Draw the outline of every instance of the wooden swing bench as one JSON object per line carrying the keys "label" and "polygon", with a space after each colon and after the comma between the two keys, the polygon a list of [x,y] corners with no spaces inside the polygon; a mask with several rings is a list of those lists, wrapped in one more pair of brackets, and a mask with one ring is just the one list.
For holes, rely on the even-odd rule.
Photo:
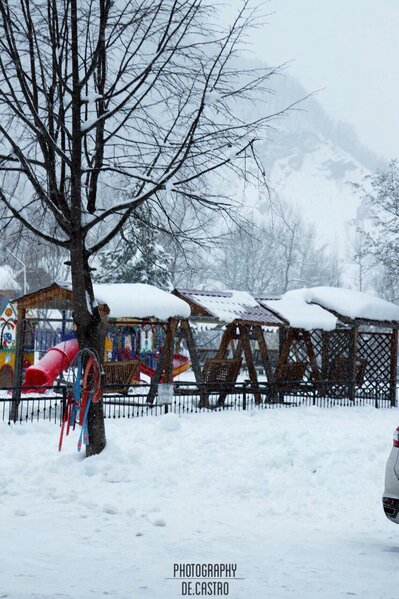
{"label": "wooden swing bench", "polygon": [[108,362],[104,363],[104,383],[106,388],[108,387],[110,392],[127,394],[130,387],[138,380],[139,368],[140,364],[139,360],[132,360],[130,361]]}
{"label": "wooden swing bench", "polygon": [[[349,367],[347,358],[340,356],[336,356],[329,365],[328,374],[328,380],[334,383],[343,384],[349,382]],[[361,358],[355,357],[355,386],[363,386],[367,364],[367,360]]]}
{"label": "wooden swing bench", "polygon": [[212,359],[208,358],[205,362],[203,372],[203,383],[205,384],[207,391],[223,391],[226,389],[230,389],[236,382],[240,369],[242,360],[237,358],[229,359]]}
{"label": "wooden swing bench", "polygon": [[285,363],[277,366],[273,379],[272,384],[275,389],[279,391],[292,391],[298,388],[301,383],[303,383],[303,378],[309,363],[305,362],[293,362],[291,363]]}

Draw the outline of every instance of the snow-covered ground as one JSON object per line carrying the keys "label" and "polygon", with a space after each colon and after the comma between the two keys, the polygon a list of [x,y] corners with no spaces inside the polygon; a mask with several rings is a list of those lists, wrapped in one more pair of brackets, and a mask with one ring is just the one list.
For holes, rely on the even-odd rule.
{"label": "snow-covered ground", "polygon": [[181,583],[173,578],[173,563],[237,563],[236,576],[245,579],[230,581],[230,599],[334,599],[353,596],[365,599],[396,599],[399,580],[399,530],[384,517],[381,502],[385,461],[390,450],[392,432],[399,423],[399,409],[353,408],[308,408],[282,409],[262,411],[188,415],[179,419],[176,415],[120,421],[107,420],[108,446],[102,455],[86,459],[76,453],[77,431],[65,440],[62,454],[57,454],[58,426],[46,422],[11,426],[3,423],[0,438],[1,473],[0,482],[1,545],[0,564],[0,597],[15,599],[80,599],[106,597],[121,599],[175,599],[181,597]]}

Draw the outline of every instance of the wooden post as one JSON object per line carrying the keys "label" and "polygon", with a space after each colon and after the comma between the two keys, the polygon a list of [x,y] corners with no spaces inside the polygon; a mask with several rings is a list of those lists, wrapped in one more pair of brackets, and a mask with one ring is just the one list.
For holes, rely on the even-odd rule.
{"label": "wooden post", "polygon": [[351,401],[355,401],[356,395],[356,355],[358,332],[358,325],[355,320],[355,324],[352,329],[350,337],[349,358],[348,362],[349,364],[348,372],[349,384],[349,398]]}
{"label": "wooden post", "polygon": [[328,379],[328,365],[329,367],[328,360],[328,333],[324,331],[322,333],[322,358],[321,365],[322,379],[325,383]]}
{"label": "wooden post", "polygon": [[[311,338],[309,331],[303,330],[302,335],[304,340],[309,361],[311,368],[314,381],[320,383],[321,378],[319,369]],[[319,387],[321,385],[316,385]]]}
{"label": "wooden post", "polygon": [[234,349],[233,356],[234,359],[240,359],[242,355],[243,349],[242,342],[241,338],[237,338],[237,343]]}
{"label": "wooden post", "polygon": [[[233,343],[234,339],[237,340],[237,344],[234,350],[233,355],[233,359],[240,359],[242,352],[242,340],[240,331],[237,336],[237,328],[240,330],[237,323],[232,323],[227,326],[221,341],[219,349],[216,358],[220,359],[224,359],[228,351],[229,346]],[[228,394],[228,390],[221,390],[218,399],[217,406],[223,406],[226,398]],[[235,380],[233,384],[237,381]]]}
{"label": "wooden post", "polygon": [[253,359],[253,356],[250,344],[249,333],[249,329],[248,325],[239,325],[241,336],[242,345],[246,361],[247,368],[254,392],[255,402],[257,404],[261,403],[261,398],[259,390],[258,380],[256,371]]}
{"label": "wooden post", "polygon": [[254,328],[255,337],[258,343],[260,352],[262,359],[263,364],[267,378],[267,381],[270,383],[273,377],[270,363],[269,354],[266,342],[264,336],[262,328],[260,325],[256,325]]}
{"label": "wooden post", "polygon": [[164,349],[160,354],[158,362],[155,371],[154,376],[151,381],[150,388],[147,397],[147,403],[153,403],[158,390],[158,386],[164,369],[165,357],[165,353]]}
{"label": "wooden post", "polygon": [[199,387],[200,393],[200,402],[198,407],[204,407],[208,408],[209,404],[208,395],[204,389],[202,373],[198,357],[198,355],[191,327],[189,321],[185,319],[181,321],[181,328],[186,341],[187,347],[190,357],[195,379]]}
{"label": "wooden post", "polygon": [[9,419],[15,422],[18,418],[18,414],[21,395],[21,391],[23,368],[23,362],[26,328],[26,309],[18,307],[17,314],[17,326],[16,343],[15,358],[14,373],[12,402]]}
{"label": "wooden post", "polygon": [[222,337],[219,348],[216,355],[215,359],[224,359],[226,355],[230,341],[235,337],[235,333],[236,325],[234,324],[227,325]]}
{"label": "wooden post", "polygon": [[290,328],[287,332],[284,340],[281,345],[280,353],[278,362],[277,367],[281,366],[286,363],[291,347],[292,342],[295,338],[295,334],[294,330]]}
{"label": "wooden post", "polygon": [[328,380],[329,360],[328,349],[329,343],[328,336],[329,332],[322,331],[321,348],[321,382],[322,380],[321,387],[323,396],[327,396],[329,389]]}
{"label": "wooden post", "polygon": [[[173,365],[173,342],[176,325],[176,321],[170,318],[167,324],[165,341],[163,350],[160,354],[158,362],[155,371],[154,376],[151,381],[150,388],[147,397],[147,402],[151,404],[153,403],[158,390],[158,386],[164,370],[165,370],[165,381],[168,382],[173,379],[172,375]],[[172,325],[172,321],[174,321],[174,325]]]}
{"label": "wooden post", "polygon": [[165,353],[165,363],[164,367],[165,371],[165,382],[170,384],[173,383],[173,365],[174,343],[174,338],[177,325],[177,321],[173,318],[169,318],[168,323],[166,335],[164,351]]}
{"label": "wooden post", "polygon": [[391,357],[390,364],[390,402],[392,407],[396,407],[396,396],[397,374],[398,350],[398,325],[395,325],[392,330],[391,340],[390,357]]}

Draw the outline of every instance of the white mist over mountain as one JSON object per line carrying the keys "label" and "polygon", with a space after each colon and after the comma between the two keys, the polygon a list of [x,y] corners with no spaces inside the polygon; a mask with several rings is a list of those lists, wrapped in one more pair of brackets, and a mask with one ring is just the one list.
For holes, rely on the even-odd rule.
{"label": "white mist over mountain", "polygon": [[[343,257],[347,251],[348,224],[357,218],[360,205],[360,197],[355,193],[352,183],[362,183],[365,177],[383,164],[371,151],[360,142],[352,126],[335,121],[326,114],[316,96],[305,100],[275,123],[275,129],[261,146],[260,153],[274,193],[300,211],[307,220],[315,224],[320,241],[336,247]],[[286,74],[275,79],[273,87],[275,91],[269,102],[268,109],[273,112],[306,95],[306,90],[293,78]],[[262,204],[269,201],[265,198],[259,202],[259,207],[262,211]]]}
{"label": "white mist over mountain", "polygon": [[[396,58],[399,53],[399,39],[396,25],[399,19],[399,4],[394,0],[387,0],[382,3],[371,0],[348,2],[344,0],[300,0],[271,0],[260,6],[264,17],[257,20],[258,27],[248,35],[248,48],[252,54],[252,61],[270,65],[287,63],[283,74],[273,78],[269,83],[274,92],[268,99],[268,112],[273,113],[316,90],[314,95],[301,103],[284,118],[274,122],[274,129],[259,149],[273,193],[299,210],[307,220],[315,224],[320,242],[336,248],[346,263],[350,263],[352,251],[348,242],[349,224],[359,217],[361,200],[351,184],[363,182],[366,176],[396,156],[399,127],[397,100],[399,89],[399,71]],[[247,190],[247,203],[266,215],[271,200]],[[231,20],[244,3],[238,0],[229,0],[222,19]]]}
{"label": "white mist over mountain", "polygon": [[[363,143],[386,160],[398,157],[399,119],[397,100],[399,93],[399,71],[397,60],[399,53],[399,37],[397,33],[399,18],[399,3],[395,0],[351,0],[270,0],[261,4],[260,11],[265,17],[258,19],[258,27],[251,32],[248,41],[253,52],[259,59],[273,65],[288,63],[289,73],[298,79],[308,91],[320,90],[319,100],[324,109],[335,119],[351,123]],[[242,0],[230,0],[225,7],[224,19],[232,21],[233,15],[243,6]]]}

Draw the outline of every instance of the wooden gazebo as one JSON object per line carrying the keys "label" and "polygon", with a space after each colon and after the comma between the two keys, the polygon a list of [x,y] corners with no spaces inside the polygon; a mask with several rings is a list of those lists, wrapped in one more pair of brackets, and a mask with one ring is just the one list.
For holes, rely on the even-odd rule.
{"label": "wooden gazebo", "polygon": [[287,292],[280,300],[271,300],[264,296],[257,297],[259,303],[283,317],[289,324],[280,331],[280,353],[278,365],[273,380],[293,392],[303,382],[311,382],[317,386],[320,394],[334,398],[348,397],[352,400],[363,397],[388,400],[396,406],[396,396],[398,349],[399,306],[377,297],[353,290],[327,287],[317,287]]}
{"label": "wooden gazebo", "polygon": [[190,323],[206,322],[217,323],[223,330],[219,346],[214,357],[206,360],[201,376],[207,390],[211,391],[214,384],[216,392],[220,388],[219,404],[223,403],[227,393],[223,388],[227,388],[236,382],[244,356],[256,403],[261,402],[257,372],[254,361],[254,348],[250,341],[257,342],[264,370],[269,381],[273,378],[272,368],[268,349],[264,334],[264,327],[282,327],[288,324],[285,319],[266,307],[262,306],[249,293],[236,291],[218,291],[175,289],[172,293],[188,303],[191,309]]}
{"label": "wooden gazebo", "polygon": [[[160,326],[164,332],[164,340],[148,398],[150,402],[154,400],[162,375],[165,383],[172,383],[174,343],[176,328],[181,321],[186,321],[190,313],[190,309],[187,303],[162,290],[149,285],[139,284],[111,284],[107,285],[94,285],[94,291],[101,315],[105,324],[105,330],[113,326],[122,327],[150,324]],[[30,319],[38,320],[35,310],[61,311],[62,318],[45,318],[49,322],[68,322],[70,327],[73,327],[72,309],[72,290],[69,284],[54,283],[49,286],[16,299],[18,319],[14,381],[14,387],[20,389],[14,394],[20,396],[23,371],[23,356],[27,324]],[[105,354],[105,383],[115,386],[119,383],[126,388],[132,382],[138,366],[138,361],[122,359],[118,362],[110,362]],[[188,343],[189,350],[193,344]]]}

